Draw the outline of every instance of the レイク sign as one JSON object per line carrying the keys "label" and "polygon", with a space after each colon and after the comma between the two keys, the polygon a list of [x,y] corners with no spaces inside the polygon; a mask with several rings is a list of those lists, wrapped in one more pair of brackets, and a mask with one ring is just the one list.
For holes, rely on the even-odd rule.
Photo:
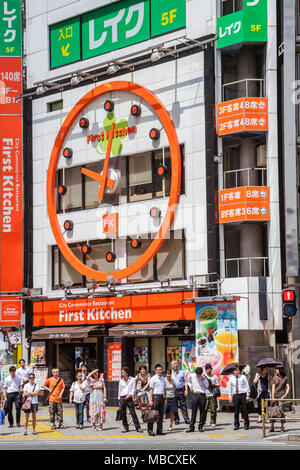
{"label": "\u30ec\u30a4\u30af sign", "polygon": [[124,0],[90,12],[54,25],[50,26],[51,68],[59,67],[80,60],[84,60],[138,43],[186,26],[186,0],[148,0]]}
{"label": "\u30ec\u30a4\u30af sign", "polygon": [[2,0],[0,3],[0,56],[11,57],[21,57],[22,50],[21,45],[21,0]]}

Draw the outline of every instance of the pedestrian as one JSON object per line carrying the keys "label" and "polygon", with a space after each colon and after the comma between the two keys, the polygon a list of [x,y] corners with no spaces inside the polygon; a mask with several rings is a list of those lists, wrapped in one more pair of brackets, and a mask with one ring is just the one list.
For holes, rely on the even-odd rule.
{"label": "pedestrian", "polygon": [[147,404],[148,400],[149,400],[150,382],[151,376],[149,372],[148,374],[147,367],[143,365],[139,367],[139,372],[136,376],[135,378],[136,382],[136,396],[141,399],[141,400],[143,404]]}
{"label": "pedestrian", "polygon": [[16,374],[16,366],[10,366],[9,371],[10,375],[5,378],[4,386],[4,390],[5,402],[7,402],[8,410],[8,416],[9,428],[13,428],[13,412],[12,414],[13,407],[13,403],[15,404],[16,418],[16,423],[17,427],[20,427],[20,422],[21,404],[20,395],[22,388],[22,383],[20,378]]}
{"label": "pedestrian", "polygon": [[83,380],[83,375],[81,371],[76,372],[76,381],[72,385],[70,389],[69,402],[70,404],[74,403],[75,410],[76,414],[76,425],[77,423],[76,429],[83,429],[84,417],[84,405],[86,400],[87,382],[86,380]]}
{"label": "pedestrian", "polygon": [[24,384],[29,382],[29,379],[30,369],[26,367],[26,363],[24,359],[20,359],[19,363],[20,367],[17,369],[16,374],[21,380],[22,382],[22,387]]}
{"label": "pedestrian", "polygon": [[[290,386],[285,371],[283,367],[275,367],[275,375],[273,379],[272,386],[272,400],[281,399],[285,399],[289,394],[290,390]],[[280,431],[285,433],[285,420],[281,418],[281,427]],[[275,420],[271,420],[271,427],[269,432],[274,432],[275,428]],[[279,406],[279,401],[273,401],[271,406]]]}
{"label": "pedestrian", "polygon": [[[86,408],[86,412],[87,422],[91,422],[90,414],[89,413],[90,395],[90,391],[89,386],[87,381],[87,385],[86,402],[85,401]],[[89,373],[88,371],[88,367],[86,363],[83,363],[80,369],[82,372],[82,379],[83,381],[86,380]]]}
{"label": "pedestrian", "polygon": [[173,379],[172,378],[172,371],[167,369],[166,374],[166,395],[167,403],[165,407],[164,412],[167,419],[168,414],[170,419],[169,427],[169,431],[172,431],[173,429],[174,418],[175,414],[178,410],[177,409],[177,405],[176,401],[175,394],[176,387]]}
{"label": "pedestrian", "polygon": [[36,417],[38,410],[38,396],[40,392],[40,386],[35,381],[35,374],[30,372],[29,377],[29,381],[24,385],[23,390],[23,395],[26,404],[27,399],[31,407],[26,410],[24,410],[25,414],[24,435],[27,435],[28,423],[31,412],[32,415],[33,435],[37,435],[36,428]]}
{"label": "pedestrian", "polygon": [[241,375],[241,369],[238,365],[233,371],[233,373],[230,377],[228,384],[228,388],[229,402],[234,404],[234,430],[238,430],[240,426],[239,415],[240,409],[244,420],[244,426],[245,430],[248,430],[250,425],[248,412],[247,405],[247,401],[249,401],[250,389],[248,381],[245,375]]}
{"label": "pedestrian", "polygon": [[[166,386],[167,388],[166,378],[162,377],[163,369],[161,364],[155,364],[155,375],[151,378],[150,383],[150,395],[149,406],[154,410],[158,410],[159,414],[157,424],[157,435],[166,435],[163,431],[163,424],[164,408],[167,403]],[[153,437],[155,434],[153,431],[153,423],[148,423],[147,427],[148,429],[148,434]]]}
{"label": "pedestrian", "polygon": [[216,375],[212,373],[212,366],[208,362],[205,366],[205,375],[209,383],[209,387],[206,391],[206,398],[205,415],[206,413],[205,421],[209,411],[210,413],[210,427],[216,427],[217,409],[218,407],[217,398],[215,394],[216,390],[218,390],[219,386],[219,381]]}
{"label": "pedestrian", "polygon": [[52,368],[52,377],[44,382],[43,388],[50,392],[49,397],[49,405],[50,423],[52,423],[52,430],[56,430],[56,426],[55,422],[57,417],[58,425],[59,429],[65,429],[63,422],[63,411],[62,398],[65,388],[64,380],[58,376],[60,372],[58,368]]}
{"label": "pedestrian", "polygon": [[[177,403],[177,408],[181,409],[182,416],[186,424],[190,425],[190,419],[188,415],[186,399],[188,395],[188,390],[186,386],[186,382],[187,378],[185,372],[181,370],[179,370],[178,363],[175,359],[171,362],[172,372],[172,378],[174,381],[176,388],[175,395]],[[178,411],[175,414],[175,424],[178,425],[180,421]]]}
{"label": "pedestrian", "polygon": [[204,431],[205,416],[206,414],[205,410],[206,404],[206,392],[209,387],[209,383],[206,377],[204,376],[202,367],[197,367],[195,373],[190,375],[188,381],[188,385],[192,394],[192,414],[191,418],[190,427],[186,432],[194,432],[198,408],[200,412],[200,417],[198,427],[199,431],[202,432]]}
{"label": "pedestrian", "polygon": [[268,367],[262,367],[260,372],[257,372],[253,381],[253,384],[257,386],[257,391],[258,417],[258,423],[261,423],[262,419],[262,399],[270,399],[271,397],[272,378],[268,373]]}
{"label": "pedestrian", "polygon": [[104,382],[103,374],[99,374],[99,368],[90,373],[87,377],[87,381],[89,385],[90,393],[90,408],[89,410],[94,430],[98,431],[98,430],[102,431],[105,420],[106,413],[105,409],[107,401],[107,397],[105,381]]}
{"label": "pedestrian", "polygon": [[125,433],[129,432],[129,428],[127,418],[127,407],[128,407],[134,423],[137,432],[142,433],[139,421],[135,411],[134,398],[136,391],[136,382],[134,378],[129,375],[129,371],[128,367],[124,366],[121,371],[122,378],[119,382],[118,398],[122,414],[122,423],[124,428],[122,432]]}

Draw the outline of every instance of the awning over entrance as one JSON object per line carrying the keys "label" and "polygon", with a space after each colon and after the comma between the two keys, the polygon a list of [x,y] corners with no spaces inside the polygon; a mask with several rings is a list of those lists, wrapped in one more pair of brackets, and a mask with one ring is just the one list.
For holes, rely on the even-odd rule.
{"label": "awning over entrance", "polygon": [[73,327],[61,327],[43,328],[32,332],[32,340],[43,339],[61,339],[82,338],[86,338],[89,332],[98,326],[75,326]]}
{"label": "awning over entrance", "polygon": [[171,323],[151,323],[147,324],[143,324],[121,325],[115,326],[109,329],[109,336],[120,337],[136,337],[153,336],[157,336],[162,335],[163,329],[167,327]]}

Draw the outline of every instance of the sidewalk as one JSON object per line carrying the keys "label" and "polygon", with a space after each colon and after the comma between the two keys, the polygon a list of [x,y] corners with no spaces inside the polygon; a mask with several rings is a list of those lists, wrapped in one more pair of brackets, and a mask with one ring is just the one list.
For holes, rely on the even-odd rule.
{"label": "sidewalk", "polygon": [[[0,440],[23,439],[89,439],[135,439],[142,440],[148,439],[155,440],[157,439],[181,441],[188,442],[188,440],[213,441],[222,441],[247,440],[260,442],[263,440],[262,435],[262,428],[261,424],[257,423],[257,414],[250,415],[250,429],[245,432],[242,421],[240,430],[234,431],[233,426],[233,414],[228,412],[223,412],[218,414],[217,423],[216,427],[205,426],[203,433],[198,432],[196,423],[195,433],[186,433],[188,426],[183,422],[173,428],[173,431],[168,431],[169,420],[164,422],[164,428],[165,436],[161,436],[149,437],[147,433],[147,426],[141,421],[139,411],[138,414],[144,434],[140,434],[135,431],[133,424],[130,425],[130,432],[126,434],[122,434],[123,427],[120,421],[115,421],[116,413],[116,408],[108,408],[103,431],[95,431],[90,423],[85,422],[82,430],[76,429],[75,412],[73,406],[64,403],[64,424],[67,429],[61,429],[51,430],[51,425],[49,419],[48,407],[40,406],[37,418],[37,436],[32,436],[32,432],[31,419],[29,422],[28,435],[24,437],[24,413],[22,413],[21,422],[21,427],[8,428],[8,422],[6,417],[5,425],[0,426]],[[300,421],[296,422],[286,422],[286,431],[300,434]],[[280,438],[281,435],[283,441],[287,441],[286,434],[279,433],[280,423],[276,423],[275,432],[267,439]],[[157,426],[154,425],[154,432]],[[267,428],[271,427],[268,423]]]}

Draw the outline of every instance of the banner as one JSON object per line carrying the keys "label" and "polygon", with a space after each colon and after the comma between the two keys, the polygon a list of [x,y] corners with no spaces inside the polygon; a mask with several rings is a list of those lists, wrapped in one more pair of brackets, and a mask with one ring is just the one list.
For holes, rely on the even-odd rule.
{"label": "banner", "polygon": [[44,342],[32,342],[31,345],[31,353],[30,364],[36,365],[37,364],[46,364],[46,343]]}
{"label": "banner", "polygon": [[196,361],[196,342],[194,341],[182,341],[182,369],[186,374],[187,375],[191,373],[195,373],[195,370],[197,366]]}
{"label": "banner", "polygon": [[227,398],[228,395],[227,388],[229,377],[225,375],[221,377],[221,373],[225,366],[233,362],[237,362],[239,358],[236,302],[220,303],[204,305],[200,304],[196,304],[196,358],[197,366],[204,368],[207,363],[211,364],[213,370],[213,374],[217,375],[221,386],[221,398]]}
{"label": "banner", "polygon": [[108,381],[118,381],[121,379],[122,357],[122,348],[121,343],[110,343],[112,344],[108,344]]}

